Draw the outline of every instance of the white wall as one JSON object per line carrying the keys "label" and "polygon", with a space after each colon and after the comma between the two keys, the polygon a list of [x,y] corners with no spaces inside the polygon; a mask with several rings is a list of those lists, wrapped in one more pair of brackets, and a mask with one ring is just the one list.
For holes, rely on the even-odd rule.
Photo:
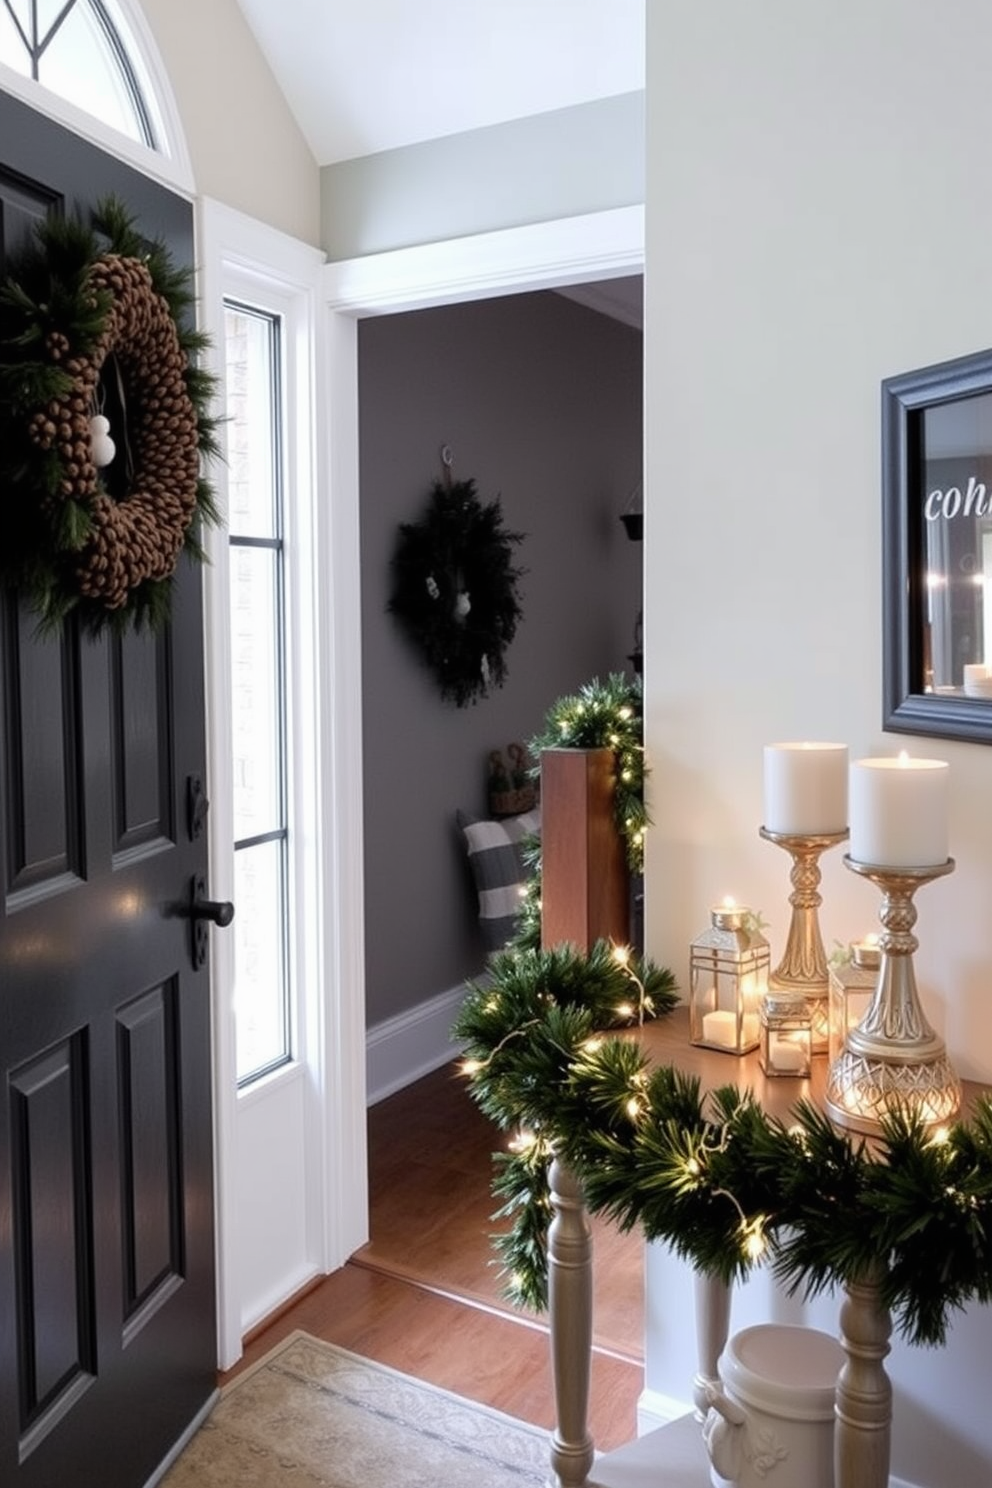
{"label": "white wall", "polygon": [[[906,748],[951,764],[951,848],[957,871],[919,894],[917,975],[926,1011],[962,1076],[992,1081],[992,948],[988,928],[992,865],[992,748],[882,734],[879,380],[992,344],[992,195],[987,186],[987,104],[992,12],[985,0],[876,0],[869,6],[839,6],[829,0],[765,0],[757,7],[715,0],[648,8],[645,645],[646,739],[652,773],[646,904],[648,949],[685,978],[688,945],[715,896],[732,893],[764,911],[776,959],[788,928],[788,861],[761,838],[761,745],[772,740],[817,737],[847,741],[853,758]],[[896,1350],[897,1418],[893,1471],[928,1488],[972,1488],[992,1477],[989,1432],[977,1459],[954,1424],[939,1472],[922,1439],[989,1359],[992,1314],[965,1319],[941,1360]],[[849,940],[875,924],[879,900],[871,886],[845,871],[838,851],[823,858],[823,940]],[[648,1386],[664,1391],[678,1346],[685,1371],[685,1340],[653,1325],[648,1346]],[[652,1314],[664,1312],[665,1269],[653,1258]],[[905,1409],[922,1364],[928,1371],[924,1408]]]}

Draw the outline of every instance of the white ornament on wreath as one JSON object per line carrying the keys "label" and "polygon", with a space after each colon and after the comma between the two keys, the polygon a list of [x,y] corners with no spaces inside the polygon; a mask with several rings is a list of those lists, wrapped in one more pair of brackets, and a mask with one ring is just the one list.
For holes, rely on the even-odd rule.
{"label": "white ornament on wreath", "polygon": [[111,464],[116,454],[116,445],[110,434],[110,421],[105,415],[99,414],[91,417],[89,426],[91,449],[93,464],[98,468],[105,468]]}

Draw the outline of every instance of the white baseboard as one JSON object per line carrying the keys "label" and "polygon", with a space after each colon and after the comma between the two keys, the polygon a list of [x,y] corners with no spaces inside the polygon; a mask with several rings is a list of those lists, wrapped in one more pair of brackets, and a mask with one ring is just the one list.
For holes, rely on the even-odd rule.
{"label": "white baseboard", "polygon": [[462,983],[394,1017],[371,1027],[366,1034],[366,1060],[367,1102],[371,1106],[459,1056],[459,1047],[451,1040],[450,1032],[464,999],[466,988]]}

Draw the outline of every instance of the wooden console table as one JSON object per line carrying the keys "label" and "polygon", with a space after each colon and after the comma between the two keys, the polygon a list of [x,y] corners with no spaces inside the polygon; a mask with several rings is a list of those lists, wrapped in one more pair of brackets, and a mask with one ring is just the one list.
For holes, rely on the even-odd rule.
{"label": "wooden console table", "polygon": [[[708,1384],[718,1380],[717,1361],[729,1334],[730,1291],[720,1283],[696,1277],[697,1370],[692,1382],[694,1411],[597,1460],[586,1425],[592,1340],[592,1246],[580,1188],[569,1171],[555,1162],[551,1179],[553,1218],[549,1234],[549,1321],[558,1424],[551,1445],[552,1484],[559,1488],[711,1488],[710,1466],[700,1434]],[[887,1488],[891,1438],[892,1388],[883,1363],[890,1350],[891,1317],[881,1303],[876,1279],[869,1274],[847,1288],[840,1310],[839,1338],[847,1356],[838,1379],[835,1458],[837,1488]],[[768,1115],[785,1119],[803,1096],[821,1105],[827,1073],[825,1057],[815,1057],[811,1079],[767,1078],[760,1069],[757,1052],[739,1058],[689,1044],[687,1007],[622,1037],[637,1038],[654,1062],[670,1064],[699,1078],[704,1091],[727,1085],[751,1090]],[[965,1082],[963,1105],[965,1115],[986,1087]]]}

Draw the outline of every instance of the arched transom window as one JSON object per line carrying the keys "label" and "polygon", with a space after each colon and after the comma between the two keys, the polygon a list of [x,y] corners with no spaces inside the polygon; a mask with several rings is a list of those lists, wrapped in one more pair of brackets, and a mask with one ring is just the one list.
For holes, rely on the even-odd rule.
{"label": "arched transom window", "polygon": [[135,36],[117,0],[0,0],[0,61],[22,77],[29,78],[136,143],[155,151],[168,153],[155,92]]}

